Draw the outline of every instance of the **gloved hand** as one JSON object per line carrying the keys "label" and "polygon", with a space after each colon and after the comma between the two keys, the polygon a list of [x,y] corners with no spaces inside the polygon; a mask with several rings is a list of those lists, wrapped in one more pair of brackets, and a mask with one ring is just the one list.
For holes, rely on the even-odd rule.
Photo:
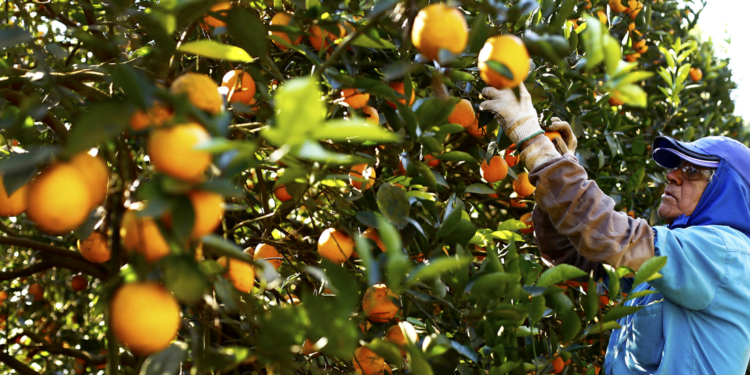
{"label": "gloved hand", "polygon": [[553,131],[559,132],[563,138],[558,142],[556,137],[553,142],[558,151],[563,155],[567,154],[575,156],[575,151],[577,147],[577,139],[575,136],[569,123],[556,117],[551,117],[552,124],[544,129],[548,132]]}
{"label": "gloved hand", "polygon": [[543,132],[539,124],[538,115],[532,104],[531,97],[524,85],[519,85],[520,93],[520,101],[516,99],[515,95],[511,89],[507,89],[499,90],[489,86],[483,89],[482,94],[487,100],[481,103],[479,107],[480,111],[487,111],[493,113],[498,120],[502,129],[514,143],[520,146],[524,142]]}

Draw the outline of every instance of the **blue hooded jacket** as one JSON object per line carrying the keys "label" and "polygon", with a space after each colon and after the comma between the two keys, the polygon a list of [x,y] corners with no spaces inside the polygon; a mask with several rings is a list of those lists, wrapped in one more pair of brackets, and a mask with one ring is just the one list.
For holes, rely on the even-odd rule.
{"label": "blue hooded jacket", "polygon": [[604,367],[605,374],[745,374],[750,358],[750,185],[750,150],[740,143],[725,137],[707,137],[691,143],[677,142],[681,148],[705,155],[719,156],[721,162],[692,215],[679,217],[668,227],[655,227],[655,256],[668,256],[667,264],[660,272],[664,277],[637,286],[632,293],[647,290],[658,292],[626,302],[628,306],[645,306],[637,312],[617,321],[623,327],[613,331],[607,350]]}

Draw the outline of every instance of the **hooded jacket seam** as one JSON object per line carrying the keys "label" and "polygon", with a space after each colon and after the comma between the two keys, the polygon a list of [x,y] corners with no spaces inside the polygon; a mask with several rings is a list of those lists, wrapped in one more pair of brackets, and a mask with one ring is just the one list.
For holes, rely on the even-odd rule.
{"label": "hooded jacket seam", "polygon": [[728,275],[727,268],[728,254],[729,248],[724,239],[722,235],[710,226],[706,226],[706,228],[713,232],[720,240],[723,245],[723,252],[722,256],[724,257],[723,266],[723,273],[721,281],[717,285],[712,292],[710,301],[706,305],[706,306],[697,311],[703,311],[710,307],[713,302],[714,302],[717,292],[726,281]]}

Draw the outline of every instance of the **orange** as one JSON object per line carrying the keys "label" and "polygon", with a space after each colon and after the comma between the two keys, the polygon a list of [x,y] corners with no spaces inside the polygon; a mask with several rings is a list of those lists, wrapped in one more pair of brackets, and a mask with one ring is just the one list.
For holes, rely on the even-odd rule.
{"label": "orange", "polygon": [[75,291],[80,291],[85,290],[88,286],[88,281],[86,277],[82,275],[77,275],[72,278],[71,283],[71,288]]}
{"label": "orange", "polygon": [[174,338],[180,326],[181,321],[179,304],[169,291],[156,282],[137,282],[121,285],[110,301],[110,325],[117,339],[137,355],[147,355],[158,352],[166,348]]}
{"label": "orange", "polygon": [[697,68],[690,68],[690,72],[689,73],[691,78],[693,82],[697,82],[701,80],[703,75],[701,69]]}
{"label": "orange", "polygon": [[440,166],[440,159],[438,159],[432,155],[431,154],[428,154],[424,155],[424,160],[427,165],[431,167],[437,167],[439,164]]}
{"label": "orange", "polygon": [[[511,88],[516,87],[526,79],[530,69],[530,59],[529,54],[522,40],[517,36],[510,34],[504,34],[488,38],[478,56],[478,66],[481,78],[489,85],[498,89]],[[508,78],[491,69],[487,64],[488,60],[503,63],[510,71],[513,75],[513,79]]]}
{"label": "orange", "polygon": [[379,125],[380,121],[379,115],[378,111],[374,108],[370,106],[364,106],[362,109],[367,122],[373,125]]}
{"label": "orange", "polygon": [[461,125],[465,128],[469,128],[476,119],[476,116],[472,105],[470,101],[466,99],[461,99],[455,106],[453,111],[448,117],[448,122],[457,124]]}
{"label": "orange", "polygon": [[[292,18],[289,14],[285,13],[276,13],[272,18],[269,24],[271,26],[287,26],[292,22]],[[269,35],[274,35],[279,37],[291,44],[296,45],[300,43],[302,39],[301,34],[293,43],[290,39],[287,33],[279,31],[269,31]],[[287,47],[274,41],[273,42],[280,50],[285,51],[288,49]]]}
{"label": "orange", "polygon": [[157,127],[161,126],[173,118],[173,112],[169,107],[162,103],[157,101],[145,112],[139,109],[134,112],[130,119],[130,128],[136,131],[144,130],[152,125]]}
{"label": "orange", "polygon": [[561,357],[557,356],[552,362],[553,367],[553,371],[550,372],[553,374],[558,374],[562,372],[564,368],[564,362]]}
{"label": "orange", "polygon": [[555,131],[551,131],[549,132],[545,132],[545,136],[551,141],[553,141],[554,138],[562,138],[561,134],[559,132]]}
{"label": "orange", "polygon": [[610,97],[610,100],[609,98],[608,103],[612,106],[619,106],[625,104],[623,101],[615,97]]}
{"label": "orange", "polygon": [[[410,344],[415,344],[419,339],[416,331],[413,325],[407,322],[399,322],[399,323],[390,327],[385,334],[385,339],[393,343],[402,348]],[[407,350],[401,349],[402,356],[406,356]]]}
{"label": "orange", "polygon": [[635,50],[638,54],[642,54],[647,52],[648,48],[647,44],[646,46],[646,41],[647,40],[643,39],[632,45],[633,50]]}
{"label": "orange", "polygon": [[517,208],[525,208],[527,207],[526,202],[520,202],[519,199],[515,199],[511,198],[509,203],[510,207]]}
{"label": "orange", "polygon": [[[6,301],[8,297],[8,293],[5,291],[0,291],[0,305],[5,301]],[[4,322],[4,320],[3,319],[0,323]]]}
{"label": "orange", "polygon": [[453,55],[459,55],[465,50],[468,39],[469,30],[463,13],[454,7],[439,3],[428,5],[421,9],[414,20],[411,36],[412,42],[419,52],[429,59],[438,60],[438,56],[441,49],[449,50]]}
{"label": "orange", "polygon": [[82,241],[78,240],[78,247],[81,254],[87,261],[94,263],[103,263],[110,259],[111,255],[111,251],[108,245],[107,238],[103,233],[97,232],[93,232],[89,237]]}
{"label": "orange", "polygon": [[[200,26],[205,30],[209,30],[209,26],[215,27],[225,27],[226,23],[210,15],[205,15],[203,21]],[[223,16],[226,17],[228,14],[227,10],[231,9],[232,6],[230,2],[222,2],[212,6],[209,11],[213,13],[218,13]]]}
{"label": "orange", "polygon": [[383,373],[383,368],[385,364],[385,360],[377,355],[376,353],[364,346],[355,349],[353,361],[352,359],[354,370],[359,374],[366,375],[379,375]]}
{"label": "orange", "polygon": [[637,61],[637,59],[641,57],[640,53],[635,53],[631,54],[625,55],[624,59],[629,62],[633,62]]}
{"label": "orange", "polygon": [[29,186],[27,201],[28,206],[26,212],[28,217],[41,229],[52,234],[61,234],[71,231],[85,222],[88,217],[92,204],[91,190],[86,179],[78,168],[70,163],[58,162],[41,172]]}
{"label": "orange", "polygon": [[630,22],[628,25],[628,30],[630,31],[634,31],[636,27],[636,24],[634,22]]}
{"label": "orange", "polygon": [[598,298],[601,305],[604,306],[608,306],[610,301],[608,296],[604,295],[600,295]]}
{"label": "orange", "polygon": [[220,94],[218,85],[208,75],[189,72],[178,77],[171,83],[170,92],[174,95],[186,95],[191,103],[197,108],[208,112],[214,114],[221,112],[223,105],[223,100]]}
{"label": "orange", "polygon": [[378,247],[379,247],[381,251],[387,251],[387,248],[382,241],[379,236],[377,232],[374,228],[369,228],[362,232],[362,237],[369,239],[375,242]]}
{"label": "orange", "polygon": [[[217,263],[221,266],[227,269],[226,273],[224,275],[234,286],[238,290],[244,293],[252,291],[254,285],[255,273],[254,267],[251,264],[235,258],[229,258],[223,256],[217,259]],[[228,266],[227,264],[227,260],[228,259]]]}
{"label": "orange", "polygon": [[394,304],[390,298],[398,299],[398,295],[392,291],[384,284],[376,284],[376,285],[369,287],[364,294],[362,302],[363,310],[368,319],[374,322],[387,322],[395,317],[399,309],[399,307]]}
{"label": "orange", "polygon": [[349,173],[349,177],[351,185],[357,190],[364,191],[373,186],[375,182],[376,178],[376,172],[374,168],[364,163],[352,166]]}
{"label": "orange", "polygon": [[531,196],[534,192],[535,188],[529,181],[529,177],[527,172],[517,174],[517,179],[512,182],[513,190],[517,193],[519,197],[526,197]]}
{"label": "orange", "polygon": [[608,19],[606,13],[602,10],[601,10],[597,12],[597,16],[598,16],[600,22],[604,25],[606,25],[608,21]]}
{"label": "orange", "polygon": [[504,179],[507,175],[508,170],[508,166],[503,157],[497,155],[492,157],[489,164],[484,159],[480,167],[481,173],[483,178],[490,183],[498,182]]}
{"label": "orange", "polygon": [[610,9],[611,7],[612,12],[619,13],[626,11],[629,7],[622,5],[621,0],[610,0],[609,3]]}
{"label": "orange", "polygon": [[472,124],[468,127],[464,128],[469,134],[475,138],[480,138],[485,136],[486,134],[486,128],[484,127],[480,127],[479,124],[478,119],[475,119]]}
{"label": "orange", "polygon": [[534,231],[533,222],[531,217],[531,213],[526,213],[522,214],[519,220],[528,226],[524,229],[520,229],[519,232],[526,234],[531,233]]}
{"label": "orange", "polygon": [[188,195],[193,207],[195,217],[193,227],[190,236],[193,239],[197,239],[212,233],[220,224],[224,214],[224,207],[223,209],[224,198],[219,194],[207,191],[192,191]]}
{"label": "orange", "polygon": [[191,182],[198,181],[211,163],[211,155],[207,152],[193,149],[198,145],[211,139],[208,132],[197,123],[188,123],[172,127],[156,129],[150,133],[147,146],[150,160],[156,169],[173,177]]}
{"label": "orange", "polygon": [[587,10],[590,10],[592,6],[590,0],[584,0],[584,4],[586,4],[582,7]]}
{"label": "orange", "polygon": [[19,215],[25,211],[27,207],[28,193],[28,184],[22,186],[15,191],[9,197],[5,189],[2,175],[0,175],[0,216],[15,216]]}
{"label": "orange", "polygon": [[285,186],[286,185],[280,185],[274,190],[274,194],[278,200],[279,199],[281,202],[285,202],[292,199],[293,198],[288,192]]}
{"label": "orange", "polygon": [[318,252],[321,257],[327,259],[332,262],[338,264],[343,264],[351,255],[354,249],[353,239],[346,234],[334,228],[328,228],[320,235],[318,242]]}
{"label": "orange", "polygon": [[254,103],[254,97],[256,90],[256,85],[252,77],[247,73],[240,69],[236,69],[227,72],[222,78],[221,87],[228,94],[227,102],[238,102],[249,105]]}
{"label": "orange", "polygon": [[341,90],[341,97],[344,98],[343,102],[353,109],[360,109],[364,107],[368,102],[370,97],[370,93],[360,93],[357,89],[350,88]]}
{"label": "orange", "polygon": [[43,298],[44,294],[44,290],[42,286],[36,283],[29,285],[27,293],[33,296],[33,300],[35,301],[39,301]]}
{"label": "orange", "polygon": [[88,154],[87,152],[82,152],[77,154],[70,159],[70,163],[76,168],[83,177],[88,185],[91,199],[95,206],[101,204],[105,199],[107,194],[109,175],[109,170],[106,163],[102,158]]}
{"label": "orange", "polygon": [[[277,269],[282,265],[283,261],[283,255],[274,247],[265,243],[261,243],[255,249],[253,257],[255,261],[265,260],[271,264]],[[270,258],[281,258],[279,259],[268,259]]]}
{"label": "orange", "polygon": [[123,215],[120,232],[123,243],[126,250],[141,253],[148,262],[154,262],[169,254],[171,250],[154,219],[150,217],[138,218],[135,210],[129,210]]}
{"label": "orange", "polygon": [[507,148],[504,152],[504,160],[505,160],[508,167],[513,167],[518,164],[519,159],[519,155],[512,155],[515,150],[516,146],[515,144],[511,144],[511,146]]}
{"label": "orange", "polygon": [[[388,85],[392,89],[398,94],[405,95],[405,90],[403,82],[393,82]],[[410,106],[414,103],[415,99],[415,91],[412,87],[410,100],[408,106]],[[387,103],[391,108],[395,109],[398,107],[393,103],[387,100]],[[402,99],[398,99],[399,103],[406,105],[406,99],[404,98]]]}
{"label": "orange", "polygon": [[330,50],[333,42],[338,39],[342,38],[346,36],[346,30],[342,24],[337,24],[339,31],[339,36],[335,36],[334,34],[329,31],[325,30],[325,38],[323,37],[323,33],[320,27],[317,25],[312,26],[309,30],[311,34],[308,39],[313,48],[318,51],[325,49],[326,51]]}
{"label": "orange", "polygon": [[628,9],[627,13],[630,13],[630,20],[634,20],[643,8],[643,4],[639,1],[635,0],[629,0],[628,3]]}

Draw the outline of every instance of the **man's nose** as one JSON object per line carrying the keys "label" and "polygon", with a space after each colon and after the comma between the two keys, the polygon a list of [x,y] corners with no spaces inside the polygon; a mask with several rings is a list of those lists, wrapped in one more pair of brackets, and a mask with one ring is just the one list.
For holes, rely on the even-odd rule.
{"label": "man's nose", "polygon": [[679,169],[675,169],[667,173],[667,179],[669,183],[673,183],[677,185],[681,185],[682,181],[682,175],[680,170]]}

